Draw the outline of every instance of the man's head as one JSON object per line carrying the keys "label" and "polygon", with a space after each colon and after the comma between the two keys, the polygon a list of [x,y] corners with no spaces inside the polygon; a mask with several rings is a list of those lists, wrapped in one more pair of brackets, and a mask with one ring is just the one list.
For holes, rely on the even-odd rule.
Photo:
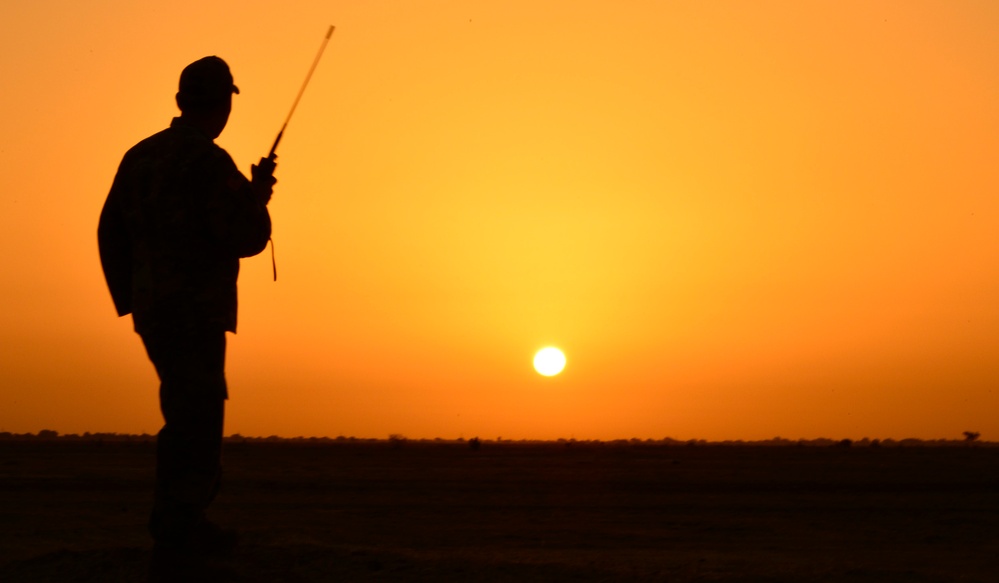
{"label": "man's head", "polygon": [[176,101],[183,117],[195,122],[214,138],[218,136],[227,123],[231,107],[233,93],[239,94],[239,90],[233,83],[233,79],[228,66],[222,59],[216,56],[209,56],[189,64],[181,73]]}

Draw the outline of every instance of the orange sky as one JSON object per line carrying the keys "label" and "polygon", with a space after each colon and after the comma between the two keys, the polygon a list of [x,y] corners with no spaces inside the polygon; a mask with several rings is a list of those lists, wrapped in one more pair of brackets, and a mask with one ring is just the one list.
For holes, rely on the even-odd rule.
{"label": "orange sky", "polygon": [[[0,431],[147,432],[160,428],[155,375],[128,318],[117,319],[100,272],[96,243],[97,217],[122,153],[170,122],[179,72],[187,63],[211,53],[228,60],[240,89],[229,126],[218,141],[245,170],[269,149],[330,23],[338,27],[280,147],[273,218],[280,281],[272,283],[268,255],[244,260],[240,282],[240,331],[229,344],[227,434],[296,436],[550,438],[959,438],[965,429],[999,440],[999,35],[999,3],[984,1],[737,1],[697,2],[474,1],[270,2],[153,2],[0,1],[0,132],[7,184],[0,201],[0,241],[5,252],[0,297]],[[534,351],[552,343],[569,357],[565,373],[545,379],[530,368]]]}

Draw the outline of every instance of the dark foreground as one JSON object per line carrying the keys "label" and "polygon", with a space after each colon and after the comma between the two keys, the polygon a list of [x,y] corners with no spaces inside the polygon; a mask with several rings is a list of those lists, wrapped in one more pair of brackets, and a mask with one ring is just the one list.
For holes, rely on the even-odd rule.
{"label": "dark foreground", "polygon": [[[999,448],[957,447],[895,448],[666,446],[610,446],[486,444],[477,452],[462,444],[336,443],[320,446],[257,443],[227,444],[226,483],[212,511],[214,519],[243,533],[237,556],[218,566],[215,580],[248,582],[377,581],[594,581],[927,582],[946,581],[993,582],[999,580]],[[0,581],[145,581],[151,549],[144,525],[151,496],[153,449],[152,443],[0,442]]]}

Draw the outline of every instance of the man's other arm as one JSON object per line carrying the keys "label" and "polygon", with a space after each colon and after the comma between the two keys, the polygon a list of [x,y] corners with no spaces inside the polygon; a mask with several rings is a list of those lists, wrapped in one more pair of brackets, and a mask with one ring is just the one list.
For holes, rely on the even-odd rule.
{"label": "man's other arm", "polygon": [[[228,155],[221,151],[225,158],[220,165],[219,176],[221,180],[209,195],[208,207],[210,224],[217,238],[237,257],[248,257],[256,255],[265,249],[271,234],[271,223],[267,207],[274,181],[272,174],[267,174],[267,178],[256,179],[251,183],[238,169]],[[254,174],[258,172],[254,166]],[[274,172],[271,166],[270,173]]]}
{"label": "man's other arm", "polygon": [[117,193],[121,187],[120,171],[103,206],[98,225],[98,243],[103,272],[117,312],[120,317],[132,312],[132,248],[126,225],[120,208],[117,203],[119,195]]}

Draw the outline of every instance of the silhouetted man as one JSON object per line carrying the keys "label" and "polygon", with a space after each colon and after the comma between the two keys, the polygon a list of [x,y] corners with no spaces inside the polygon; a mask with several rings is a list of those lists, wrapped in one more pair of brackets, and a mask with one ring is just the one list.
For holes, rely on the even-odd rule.
{"label": "silhouetted man", "polygon": [[118,315],[132,314],[135,327],[160,378],[160,406],[165,421],[157,439],[157,464],[154,505],[149,525],[157,549],[193,553],[226,553],[235,545],[235,533],[222,530],[207,520],[204,512],[218,491],[225,400],[228,396],[224,370],[226,332],[236,332],[238,259],[261,253],[270,238],[271,224],[266,205],[272,195],[274,163],[266,159],[251,168],[252,180],[247,180],[227,153],[213,142],[228,123],[234,93],[239,93],[226,62],[214,55],[189,64],[181,74],[176,101],[182,113],[166,129],[142,141],[125,153],[100,216],[98,239],[103,269]]}

